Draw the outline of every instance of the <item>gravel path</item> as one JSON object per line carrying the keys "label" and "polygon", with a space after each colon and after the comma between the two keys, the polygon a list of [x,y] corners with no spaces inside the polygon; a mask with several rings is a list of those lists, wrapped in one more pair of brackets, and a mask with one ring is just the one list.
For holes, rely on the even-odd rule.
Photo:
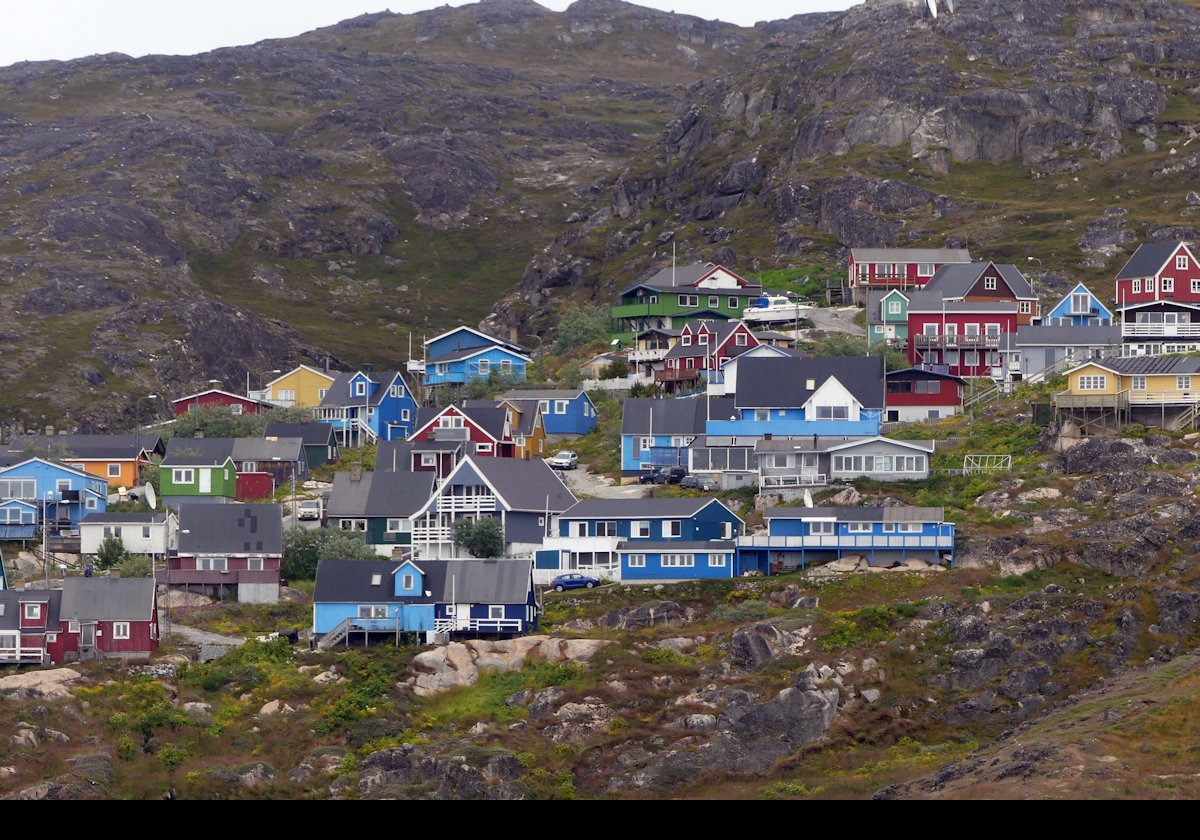
{"label": "gravel path", "polygon": [[615,484],[612,480],[604,476],[593,475],[587,465],[581,463],[578,469],[562,471],[567,486],[573,493],[602,498],[642,498],[646,496],[646,487],[640,484],[624,485]]}

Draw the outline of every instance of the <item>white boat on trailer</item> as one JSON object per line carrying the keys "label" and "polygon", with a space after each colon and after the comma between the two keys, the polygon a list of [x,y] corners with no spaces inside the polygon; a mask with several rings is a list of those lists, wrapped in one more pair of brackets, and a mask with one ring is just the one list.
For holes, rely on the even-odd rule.
{"label": "white boat on trailer", "polygon": [[754,304],[743,312],[742,320],[751,323],[764,323],[793,321],[807,317],[813,310],[814,306],[785,295],[768,294],[757,299]]}

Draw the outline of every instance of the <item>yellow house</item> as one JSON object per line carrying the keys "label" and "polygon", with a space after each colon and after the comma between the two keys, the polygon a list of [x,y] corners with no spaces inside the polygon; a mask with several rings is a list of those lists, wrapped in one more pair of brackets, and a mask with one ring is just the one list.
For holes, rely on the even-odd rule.
{"label": "yellow house", "polygon": [[301,365],[266,384],[262,398],[279,407],[309,408],[319,405],[324,398],[327,390],[334,381],[336,374],[322,371],[305,365]]}
{"label": "yellow house", "polygon": [[1118,428],[1125,424],[1133,423],[1173,430],[1195,425],[1200,404],[1200,357],[1136,356],[1089,361],[1067,372],[1067,390],[1054,395],[1055,412],[1079,424],[1084,430]]}

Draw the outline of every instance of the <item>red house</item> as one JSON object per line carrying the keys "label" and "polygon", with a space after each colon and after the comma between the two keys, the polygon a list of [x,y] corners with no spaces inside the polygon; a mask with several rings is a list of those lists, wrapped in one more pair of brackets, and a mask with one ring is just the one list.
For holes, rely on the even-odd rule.
{"label": "red house", "polygon": [[241,415],[245,413],[255,414],[273,407],[268,403],[263,402],[216,389],[207,390],[172,401],[176,417],[197,410],[201,407],[227,407],[232,415]]}
{"label": "red house", "polygon": [[452,405],[439,409],[422,410],[418,417],[417,429],[407,438],[412,443],[437,442],[463,442],[466,453],[487,457],[515,457],[516,447],[510,420],[510,413],[501,406],[487,407],[461,407]]}
{"label": "red house", "polygon": [[742,321],[717,322],[702,321],[697,323],[685,325],[680,334],[678,340],[666,355],[660,369],[654,370],[655,381],[662,384],[668,392],[678,390],[683,386],[698,383],[702,371],[718,370],[723,363],[744,353],[760,344],[759,340]]}
{"label": "red house", "polygon": [[965,381],[958,377],[918,368],[885,373],[886,388],[884,422],[915,422],[953,416],[961,411]]}
{"label": "red house", "polygon": [[972,262],[967,249],[906,249],[884,248],[852,248],[850,254],[848,268],[848,280],[853,302],[863,305],[869,293],[874,300],[892,288],[906,289],[922,289],[943,265]]}
{"label": "red house", "polygon": [[219,598],[228,593],[236,593],[237,600],[244,603],[274,603],[278,601],[281,578],[282,538],[282,507],[278,504],[185,504],[179,506],[179,547],[176,554],[168,557],[166,570],[157,573],[159,583],[198,591]]}
{"label": "red house", "polygon": [[52,664],[83,659],[144,657],[159,646],[156,589],[151,578],[66,578],[63,590],[0,590],[0,662]]}
{"label": "red house", "polygon": [[1116,280],[1117,307],[1122,317],[1122,338],[1125,355],[1149,355],[1190,352],[1200,348],[1200,265],[1185,242],[1168,242],[1141,245],[1118,274]]}

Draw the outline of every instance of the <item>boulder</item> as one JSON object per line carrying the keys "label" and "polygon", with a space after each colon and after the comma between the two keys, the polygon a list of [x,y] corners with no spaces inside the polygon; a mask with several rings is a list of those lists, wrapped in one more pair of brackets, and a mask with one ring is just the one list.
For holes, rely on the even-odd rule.
{"label": "boulder", "polygon": [[620,607],[604,614],[598,623],[603,627],[619,630],[633,630],[662,625],[673,625],[686,623],[688,616],[682,605],[672,601],[649,601],[639,605]]}
{"label": "boulder", "polygon": [[52,701],[71,696],[73,684],[81,678],[80,673],[70,668],[58,668],[56,669],[15,674],[0,678],[0,694],[12,691],[42,697]]}

